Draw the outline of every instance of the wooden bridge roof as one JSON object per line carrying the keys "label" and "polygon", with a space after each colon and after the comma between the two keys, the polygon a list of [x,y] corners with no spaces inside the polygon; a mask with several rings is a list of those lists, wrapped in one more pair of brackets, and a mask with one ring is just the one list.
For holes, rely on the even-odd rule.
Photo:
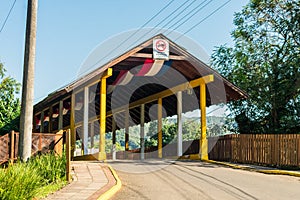
{"label": "wooden bridge roof", "polygon": [[[209,66],[163,35],[159,34],[117,57],[84,76],[62,88],[50,94],[43,100],[35,105],[34,111],[36,112],[40,111],[64,98],[68,96],[73,92],[77,91],[88,85],[94,84],[98,82],[105,71],[109,68],[113,68],[113,76],[107,79],[107,85],[111,84],[116,81],[116,74],[123,70],[133,70],[143,65],[146,59],[152,58],[153,46],[153,40],[158,38],[166,40],[169,42],[171,66],[164,74],[158,77],[154,76],[148,77],[134,77],[134,82],[129,83],[127,87],[122,86],[118,86],[122,91],[120,92],[121,96],[118,100],[118,105],[123,105],[134,102],[146,97],[160,92],[187,81],[191,81],[208,75],[213,75],[215,80],[207,85],[207,106],[214,104],[222,103],[247,98],[247,94],[236,86],[230,82]],[[168,116],[176,115],[176,99],[175,94],[163,99],[163,104]],[[183,112],[190,111],[199,108],[199,104],[195,105],[193,101],[188,100],[184,102],[183,108]],[[111,112],[111,107],[112,93],[107,94],[107,113]],[[131,111],[133,115],[136,115],[135,120],[139,118],[137,107]],[[130,84],[142,86],[133,91],[130,90]],[[199,86],[194,89],[194,93],[199,99]],[[151,103],[149,101],[145,108],[151,107]],[[188,99],[189,95],[185,92],[183,95]],[[95,107],[99,107],[99,102],[95,102]],[[129,103],[128,100],[128,95],[130,95]],[[150,119],[146,116],[146,121]]]}

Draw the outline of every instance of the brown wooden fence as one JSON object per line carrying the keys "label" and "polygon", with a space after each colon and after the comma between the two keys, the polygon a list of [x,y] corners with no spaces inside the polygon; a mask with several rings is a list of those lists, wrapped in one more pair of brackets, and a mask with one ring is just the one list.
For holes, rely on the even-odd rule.
{"label": "brown wooden fence", "polygon": [[[300,134],[235,134],[231,135],[227,135],[218,137],[212,137],[208,138],[209,150],[209,160],[225,161],[249,164],[254,164],[281,167],[300,167]],[[183,144],[184,155],[197,154],[199,153],[199,140],[195,140],[193,141],[184,141]],[[116,159],[125,159],[126,157],[129,159],[140,159],[140,149],[135,149],[126,153],[123,151],[117,152]],[[177,144],[169,144],[163,148],[163,157],[176,156],[177,152]],[[145,148],[145,158],[157,158],[157,147]],[[111,153],[107,154],[107,158],[111,160]]]}
{"label": "brown wooden fence", "polygon": [[[51,133],[33,133],[32,136],[32,153],[33,155],[39,152],[43,152],[41,153],[47,152],[51,150],[54,150],[57,154],[62,155],[63,143],[63,136],[62,132],[59,132],[55,134]],[[15,160],[18,156],[18,155],[19,133],[12,132],[3,136],[0,136],[0,165],[6,162],[11,159]]]}
{"label": "brown wooden fence", "polygon": [[213,145],[209,154],[209,159],[221,161],[225,161],[242,163],[266,165],[282,167],[285,166],[296,167],[300,167],[300,134],[234,134],[232,135],[227,135],[213,138],[209,138],[209,144]]}

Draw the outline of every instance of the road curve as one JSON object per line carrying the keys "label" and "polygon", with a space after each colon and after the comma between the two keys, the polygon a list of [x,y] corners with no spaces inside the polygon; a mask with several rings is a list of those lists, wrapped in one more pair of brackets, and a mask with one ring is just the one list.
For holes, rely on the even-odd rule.
{"label": "road curve", "polygon": [[216,199],[229,200],[233,199],[248,200],[255,200],[260,199],[265,200],[270,199],[275,200],[284,199],[295,200],[300,198],[300,178],[288,176],[276,175],[269,175],[241,170],[228,168],[213,164],[196,161],[173,161],[167,160],[165,161],[147,161],[143,162],[135,161],[120,161],[110,162],[111,166],[115,168],[122,182],[122,189],[111,199],[116,200],[124,199],[128,200],[135,199],[165,199],[169,200],[178,199],[192,199],[211,200]]}

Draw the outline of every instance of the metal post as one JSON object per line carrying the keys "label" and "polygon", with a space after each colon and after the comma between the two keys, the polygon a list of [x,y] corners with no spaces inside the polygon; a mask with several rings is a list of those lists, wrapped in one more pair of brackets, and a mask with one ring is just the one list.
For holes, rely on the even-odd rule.
{"label": "metal post", "polygon": [[75,120],[75,103],[76,105],[75,99],[75,95],[76,94],[72,93],[71,98],[71,106],[70,121],[71,141],[71,155],[73,159],[76,150],[76,146],[75,145],[76,141],[76,137]]}
{"label": "metal post", "polygon": [[140,142],[141,154],[140,156],[141,160],[144,160],[145,156],[144,157],[145,149],[145,135],[144,131],[145,115],[145,104],[141,104],[140,115]]}
{"label": "metal post", "polygon": [[86,87],[84,89],[84,109],[83,126],[83,136],[82,140],[83,146],[83,151],[84,155],[87,155],[88,153],[88,123],[89,115],[88,117],[89,111],[89,89],[90,88]]}
{"label": "metal post", "polygon": [[69,128],[66,133],[66,177],[68,182],[70,182],[71,178],[70,177],[70,172],[71,168],[70,170],[71,154],[71,131]]}
{"label": "metal post", "polygon": [[182,93],[180,90],[177,94],[177,124],[178,128],[177,132],[178,130],[177,141],[177,156],[182,156]]}
{"label": "metal post", "polygon": [[93,155],[94,151],[94,140],[95,130],[94,125],[95,127],[94,122],[93,120],[91,123],[91,146],[92,152],[91,152]]}
{"label": "metal post", "polygon": [[112,160],[116,160],[116,123],[113,116],[112,117]]}
{"label": "metal post", "polygon": [[162,141],[163,143],[162,138],[162,98],[159,98],[158,101],[158,126],[157,124],[158,131],[157,129],[158,133],[158,158],[162,158]]}
{"label": "metal post", "polygon": [[129,110],[126,110],[125,113],[125,150],[126,152],[129,151]]}

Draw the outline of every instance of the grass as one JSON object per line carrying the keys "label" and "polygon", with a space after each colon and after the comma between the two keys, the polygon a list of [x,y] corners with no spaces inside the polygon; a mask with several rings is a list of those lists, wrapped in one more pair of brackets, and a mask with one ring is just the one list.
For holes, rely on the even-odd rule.
{"label": "grass", "polygon": [[66,185],[67,185],[67,182],[65,181],[59,181],[54,184],[52,184],[46,185],[37,189],[37,192],[35,196],[36,199],[40,199],[44,198],[50,194],[55,192],[60,189]]}
{"label": "grass", "polygon": [[11,166],[10,166],[6,169],[1,171],[0,176],[0,199],[8,199],[6,200],[15,199],[32,199],[37,193],[36,194],[36,190],[42,183],[42,178],[39,174],[38,170],[32,168],[28,165],[20,163],[16,163],[15,165]]}
{"label": "grass", "polygon": [[57,156],[53,153],[38,155],[25,163],[19,161],[13,165],[9,165],[5,168],[0,171],[0,199],[14,200],[15,199],[38,199],[47,196],[47,194],[51,193],[57,190],[66,185],[65,168],[66,161],[65,156],[61,157]]}

